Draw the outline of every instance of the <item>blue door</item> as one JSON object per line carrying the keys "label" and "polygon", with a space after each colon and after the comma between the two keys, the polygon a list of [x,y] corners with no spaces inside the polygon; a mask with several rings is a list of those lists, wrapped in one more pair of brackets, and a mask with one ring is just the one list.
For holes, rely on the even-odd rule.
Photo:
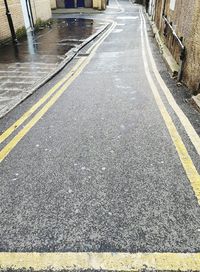
{"label": "blue door", "polygon": [[84,7],[84,0],[77,0],[77,7]]}
{"label": "blue door", "polygon": [[65,0],[65,8],[74,8],[75,7],[74,2],[74,0]]}

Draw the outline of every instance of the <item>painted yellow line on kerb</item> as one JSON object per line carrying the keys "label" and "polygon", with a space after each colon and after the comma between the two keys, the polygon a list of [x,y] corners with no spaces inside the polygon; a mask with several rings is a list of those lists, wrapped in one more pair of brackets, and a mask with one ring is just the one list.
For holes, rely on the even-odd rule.
{"label": "painted yellow line on kerb", "polygon": [[73,75],[77,68],[81,65],[84,60],[85,59],[80,59],[76,64],[65,77],[61,80],[44,95],[39,101],[35,104],[26,112],[15,122],[7,129],[0,135],[0,143],[1,143],[5,140],[22,124],[41,106],[57,91],[59,87],[60,87]]}
{"label": "painted yellow line on kerb", "polygon": [[134,253],[95,253],[89,252],[91,253],[0,253],[0,270],[7,270],[11,268],[15,270],[20,269],[28,270],[32,269],[36,271],[47,270],[45,271],[51,270],[55,271],[64,270],[68,270],[77,271],[89,269],[92,270],[121,271],[140,271],[143,269],[149,270],[164,271],[200,271],[200,253],[185,253]]}
{"label": "painted yellow line on kerb", "polygon": [[166,85],[159,72],[152,54],[151,50],[147,33],[146,24],[145,22],[144,15],[141,13],[144,24],[144,33],[146,42],[147,50],[151,64],[153,72],[162,90],[168,101],[168,102],[176,114],[185,129],[185,130],[196,150],[199,155],[200,155],[200,138],[190,122],[187,117],[178,105],[170,91]]}
{"label": "painted yellow line on kerb", "polygon": [[72,74],[70,73],[69,79],[64,81],[66,82],[55,92],[44,106],[39,111],[18,133],[0,152],[0,162],[2,162],[5,158],[13,149],[19,142],[30,130],[41,118],[54,104],[58,99],[66,90],[82,71],[85,67],[91,60],[94,55],[95,52],[100,45],[106,38],[114,28],[115,28],[116,24],[114,21],[113,23],[109,30],[105,33],[102,36],[97,42],[95,42],[89,50],[90,54],[88,57],[82,57],[77,65],[78,68],[76,70],[74,69]]}
{"label": "painted yellow line on kerb", "polygon": [[157,105],[164,120],[170,135],[175,146],[180,159],[187,176],[191,184],[197,198],[199,204],[200,206],[200,176],[195,167],[179,134],[166,108],[162,100],[149,70],[149,66],[145,50],[143,32],[143,25],[145,22],[143,21],[141,13],[140,12],[141,20],[141,35],[142,49],[142,53],[145,71],[146,76],[150,86],[155,99]]}

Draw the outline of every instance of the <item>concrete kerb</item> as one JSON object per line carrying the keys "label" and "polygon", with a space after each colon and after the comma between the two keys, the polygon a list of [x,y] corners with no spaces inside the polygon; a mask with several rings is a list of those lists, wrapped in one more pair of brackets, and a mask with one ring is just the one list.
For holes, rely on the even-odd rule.
{"label": "concrete kerb", "polygon": [[95,9],[91,8],[76,8],[70,9],[58,8],[60,9],[56,9],[52,11],[52,13],[53,15],[68,14],[68,15],[73,14],[83,14],[87,15],[100,14],[102,13],[102,10]]}
{"label": "concrete kerb", "polygon": [[195,96],[192,96],[192,99],[195,104],[196,107],[199,112],[200,112],[200,94],[199,94]]}
{"label": "concrete kerb", "polygon": [[[180,67],[176,62],[169,50],[161,38],[159,33],[158,29],[155,24],[151,19],[149,15],[145,12],[146,16],[148,19],[151,26],[153,32],[155,36],[156,41],[159,47],[160,51],[167,66],[172,76],[175,76],[178,72],[180,68]],[[196,109],[199,111],[200,111],[200,94],[191,97],[192,100]]]}
{"label": "concrete kerb", "polygon": [[160,36],[158,29],[154,22],[151,19],[149,15],[145,13],[151,26],[153,32],[155,36],[156,41],[159,47],[161,53],[166,64],[172,75],[173,76],[177,74],[180,68],[180,67],[175,60],[169,50]]}
{"label": "concrete kerb", "polygon": [[48,74],[41,80],[34,85],[33,86],[31,89],[27,90],[27,94],[23,97],[22,97],[20,101],[18,101],[11,107],[3,112],[0,112],[0,119],[4,117],[6,115],[16,107],[30,96],[36,91],[40,88],[45,84],[59,73],[67,64],[71,62],[81,49],[82,49],[88,44],[95,39],[105,31],[111,24],[112,23],[107,23],[106,25],[102,27],[102,28],[92,35],[85,40],[84,41],[84,42],[72,49],[66,53],[66,58],[58,65],[54,71]]}

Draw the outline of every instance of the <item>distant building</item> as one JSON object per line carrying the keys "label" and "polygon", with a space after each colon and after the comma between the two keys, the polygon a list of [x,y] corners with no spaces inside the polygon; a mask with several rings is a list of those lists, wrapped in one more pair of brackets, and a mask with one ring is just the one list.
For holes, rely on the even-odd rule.
{"label": "distant building", "polygon": [[[11,1],[7,0],[8,7],[12,17],[14,28],[18,35],[23,34],[22,32],[27,29],[31,29],[34,25],[41,21],[46,21],[51,18],[51,4],[50,0],[19,0]],[[0,42],[5,41],[5,40],[10,38],[11,36],[10,28],[8,22],[6,14],[6,10],[4,0],[0,0]]]}
{"label": "distant building", "polygon": [[106,1],[104,0],[56,0],[57,9],[58,8],[78,8],[83,7],[90,8],[105,9],[106,7]]}
{"label": "distant building", "polygon": [[150,0],[149,7],[149,13],[154,21],[159,31],[160,35],[169,49],[171,53],[179,65],[181,62],[180,58],[181,52],[181,48],[177,41],[176,37],[172,33],[172,29],[185,47],[186,51],[185,59],[183,65],[182,81],[194,92],[200,92],[200,15],[200,0],[192,0],[188,1],[184,0]]}

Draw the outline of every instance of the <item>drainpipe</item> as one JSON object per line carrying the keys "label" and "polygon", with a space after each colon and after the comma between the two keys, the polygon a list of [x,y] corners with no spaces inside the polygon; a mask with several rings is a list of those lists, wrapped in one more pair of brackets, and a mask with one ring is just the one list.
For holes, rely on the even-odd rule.
{"label": "drainpipe", "polygon": [[[183,75],[183,71],[184,65],[186,58],[186,48],[183,43],[183,37],[181,37],[179,38],[172,26],[172,23],[169,22],[166,16],[163,16],[163,18],[165,22],[165,23],[170,29],[180,48],[180,68],[178,74],[178,79],[177,79],[179,83],[182,79]],[[166,29],[165,27],[164,34],[166,37]]]}
{"label": "drainpipe", "polygon": [[162,16],[166,15],[165,14],[166,1],[167,0],[164,0],[163,7]]}
{"label": "drainpipe", "polygon": [[12,19],[11,14],[8,7],[7,0],[4,0],[4,2],[6,9],[6,13],[10,29],[13,43],[15,44],[19,43],[18,42],[15,31]]}
{"label": "drainpipe", "polygon": [[32,9],[30,3],[30,1],[28,0],[24,1],[26,2],[26,6],[29,19],[29,22],[30,20],[32,30],[34,30],[34,22],[32,13]]}
{"label": "drainpipe", "polygon": [[[180,62],[180,68],[178,74],[178,79],[177,77],[178,82],[182,82],[181,81],[183,77],[183,72],[184,64],[186,57],[186,50],[185,46],[183,47],[181,47]],[[182,43],[182,36],[180,39]]]}
{"label": "drainpipe", "polygon": [[34,22],[33,14],[32,9],[31,1],[29,0],[28,0],[29,2],[29,4],[31,16],[33,28],[35,27]]}

